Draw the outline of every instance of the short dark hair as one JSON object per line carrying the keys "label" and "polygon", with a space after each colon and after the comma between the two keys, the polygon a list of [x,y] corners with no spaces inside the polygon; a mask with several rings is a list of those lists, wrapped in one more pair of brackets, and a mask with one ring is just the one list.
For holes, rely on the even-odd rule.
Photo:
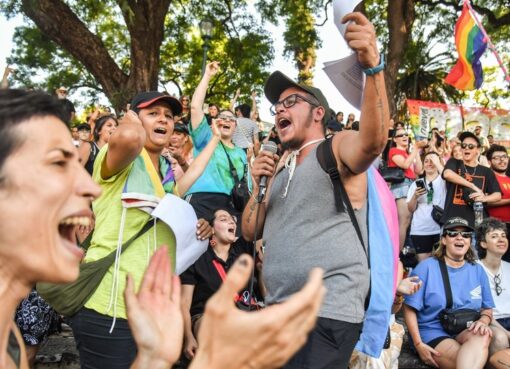
{"label": "short dark hair", "polygon": [[249,118],[250,116],[251,108],[249,105],[245,104],[239,104],[235,109],[235,111],[240,111],[242,116],[246,118]]}
{"label": "short dark hair", "polygon": [[499,152],[501,151],[506,153],[507,151],[505,147],[501,145],[495,144],[494,144],[490,146],[486,153],[486,156],[489,161],[492,160],[492,157],[495,152]]}
{"label": "short dark hair", "polygon": [[62,121],[62,124],[66,125],[66,116],[61,103],[57,98],[41,91],[27,91],[19,89],[0,89],[0,183],[4,182],[1,173],[6,160],[17,148],[21,146],[25,139],[16,132],[15,128],[21,124],[26,122],[33,118],[41,117],[53,116]]}
{"label": "short dark hair", "polygon": [[477,242],[476,246],[478,253],[479,258],[482,259],[486,258],[487,253],[486,249],[481,246],[481,242],[486,242],[486,236],[489,232],[500,229],[506,232],[507,230],[505,223],[495,218],[491,217],[483,220],[483,221],[477,229],[476,238]]}

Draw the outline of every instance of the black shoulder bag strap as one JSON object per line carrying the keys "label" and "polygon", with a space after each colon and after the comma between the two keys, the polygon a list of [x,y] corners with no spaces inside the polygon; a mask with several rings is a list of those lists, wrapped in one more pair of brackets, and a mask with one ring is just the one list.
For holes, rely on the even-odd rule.
{"label": "black shoulder bag strap", "polygon": [[370,268],[370,264],[368,250],[363,240],[360,228],[349,198],[342,183],[338,169],[336,159],[332,150],[332,136],[329,137],[317,147],[317,159],[322,169],[329,175],[333,185],[335,204],[338,213],[345,211],[344,203],[347,208],[347,210],[358,237],[362,245]]}
{"label": "black shoulder bag strap", "polygon": [[453,305],[453,302],[451,288],[448,273],[446,264],[444,260],[442,259],[438,259],[439,264],[443,281],[446,299],[446,309],[451,309]]}
{"label": "black shoulder bag strap", "polygon": [[229,166],[230,171],[235,183],[239,183],[240,181],[237,171],[234,166],[222,142],[220,142],[221,145],[226,155],[228,160]]}

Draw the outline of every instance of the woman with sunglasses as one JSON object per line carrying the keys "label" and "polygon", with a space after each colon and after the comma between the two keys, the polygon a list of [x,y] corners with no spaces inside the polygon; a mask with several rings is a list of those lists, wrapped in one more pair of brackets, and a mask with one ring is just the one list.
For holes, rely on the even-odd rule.
{"label": "woman with sunglasses", "polygon": [[393,138],[393,146],[388,153],[388,167],[397,167],[403,169],[405,178],[403,182],[399,183],[395,183],[391,185],[391,191],[395,198],[397,206],[399,226],[399,242],[401,250],[404,245],[408,227],[411,219],[411,215],[408,209],[406,198],[408,194],[410,186],[416,178],[416,176],[422,172],[422,164],[419,156],[420,150],[426,146],[427,140],[416,142],[413,149],[409,152],[409,135],[402,127],[395,131]]}
{"label": "woman with sunglasses", "polygon": [[[186,200],[192,205],[198,217],[208,219],[213,217],[215,209],[224,208],[239,217],[241,211],[234,208],[230,199],[235,182],[230,169],[230,162],[235,169],[239,180],[243,178],[247,169],[247,157],[244,151],[233,144],[232,139],[236,126],[237,121],[234,113],[228,110],[222,110],[215,119],[220,133],[220,142],[202,175],[187,192]],[[194,147],[194,156],[198,155],[212,138],[211,130],[202,108],[210,80],[219,72],[219,63],[215,61],[208,64],[204,74],[192,97],[191,106],[191,115],[190,134]]]}
{"label": "woman with sunglasses", "polygon": [[[493,353],[509,348],[510,344],[510,263],[502,260],[503,256],[508,249],[509,245],[506,232],[506,224],[495,218],[487,218],[481,224],[477,230],[477,249],[480,260],[478,261],[485,271],[489,280],[492,295],[495,305],[491,327],[494,334],[494,339],[490,347],[490,352]],[[507,354],[506,362],[509,362],[510,356],[510,349]],[[491,362],[497,363],[497,360],[491,359]]]}
{"label": "woman with sunglasses", "polygon": [[409,211],[412,215],[410,231],[410,237],[416,251],[418,262],[423,260],[431,256],[433,246],[439,241],[440,235],[440,225],[433,220],[431,216],[434,204],[444,209],[444,204],[446,196],[446,186],[445,182],[440,175],[443,169],[442,161],[436,152],[431,151],[425,154],[423,160],[424,176],[416,180],[410,187],[406,199]]}
{"label": "woman with sunglasses", "polygon": [[[491,341],[492,332],[489,326],[492,320],[492,309],[494,305],[487,276],[482,267],[475,262],[475,256],[471,246],[471,241],[473,229],[465,219],[457,217],[447,219],[444,226],[439,246],[434,252],[432,257],[420,262],[410,275],[417,276],[423,283],[422,287],[416,294],[405,297],[404,314],[405,319],[413,345],[422,361],[429,365],[437,368],[482,369],[487,361],[489,345]],[[448,334],[441,324],[439,316],[447,306],[445,289],[441,271],[440,263],[445,263],[451,288],[453,310],[468,309],[478,311],[480,315],[479,319],[474,321],[469,327],[456,335]]]}

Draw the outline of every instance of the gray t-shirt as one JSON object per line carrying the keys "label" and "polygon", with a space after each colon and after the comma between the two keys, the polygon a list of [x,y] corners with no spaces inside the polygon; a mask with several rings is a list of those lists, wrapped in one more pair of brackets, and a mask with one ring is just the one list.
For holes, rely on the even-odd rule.
{"label": "gray t-shirt", "polygon": [[237,118],[237,126],[232,137],[232,142],[238,147],[245,149],[249,147],[250,145],[254,143],[253,136],[259,133],[259,129],[256,123],[252,120],[244,117],[239,117],[241,118]]}
{"label": "gray t-shirt", "polygon": [[[284,169],[275,177],[267,207],[263,238],[265,242],[263,273],[268,292],[265,300],[270,304],[285,301],[289,296],[303,287],[312,268],[320,267],[325,271],[324,278],[327,293],[318,316],[353,323],[360,323],[364,317],[364,303],[369,290],[369,271],[367,257],[361,244],[347,212],[341,213],[336,212],[332,182],[327,173],[323,171],[316,157],[316,148],[296,168],[286,198],[282,197],[289,175],[288,169]],[[367,246],[367,204],[355,211],[365,244]]]}

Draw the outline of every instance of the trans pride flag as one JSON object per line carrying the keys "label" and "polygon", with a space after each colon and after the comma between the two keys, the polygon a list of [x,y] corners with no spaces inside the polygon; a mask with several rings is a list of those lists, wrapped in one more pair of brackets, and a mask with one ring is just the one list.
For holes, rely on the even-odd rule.
{"label": "trans pride flag", "polygon": [[445,82],[460,90],[471,90],[480,88],[483,82],[483,72],[480,60],[487,46],[487,41],[482,32],[471,15],[466,1],[465,0],[462,12],[455,26],[455,42],[459,57],[457,62],[445,79]]}

